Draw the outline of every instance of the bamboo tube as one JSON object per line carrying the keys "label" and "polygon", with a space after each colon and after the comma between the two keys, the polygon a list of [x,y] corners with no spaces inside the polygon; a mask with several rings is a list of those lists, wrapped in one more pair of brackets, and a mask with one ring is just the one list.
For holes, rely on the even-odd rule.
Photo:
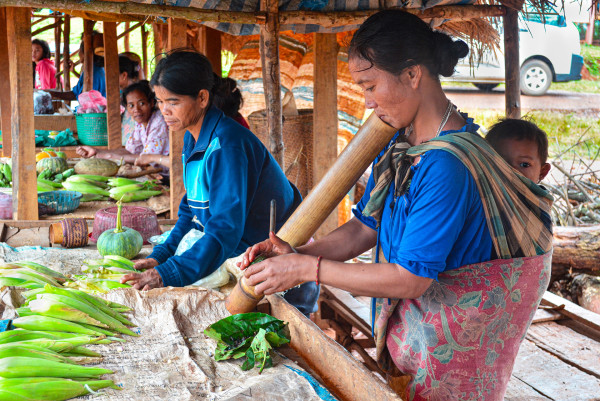
{"label": "bamboo tube", "polygon": [[[383,122],[373,113],[367,120],[324,176],[303,201],[277,234],[281,238],[293,246],[299,246],[306,243],[326,218],[332,212],[374,159],[389,142],[397,130]],[[262,297],[255,294],[253,288],[245,282],[245,277],[242,277],[227,298],[226,305],[227,310],[233,314],[249,312],[254,309]]]}

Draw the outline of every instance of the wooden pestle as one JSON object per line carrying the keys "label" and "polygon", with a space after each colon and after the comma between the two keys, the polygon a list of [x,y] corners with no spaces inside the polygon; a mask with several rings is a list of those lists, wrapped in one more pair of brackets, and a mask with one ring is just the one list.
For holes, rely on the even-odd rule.
{"label": "wooden pestle", "polygon": [[[375,158],[389,142],[397,130],[381,121],[373,112],[324,176],[303,201],[277,234],[280,238],[294,246],[304,245],[329,215],[333,211]],[[245,277],[241,278],[226,300],[226,308],[232,314],[245,313],[253,310],[263,296],[254,293],[254,288],[246,283]]]}

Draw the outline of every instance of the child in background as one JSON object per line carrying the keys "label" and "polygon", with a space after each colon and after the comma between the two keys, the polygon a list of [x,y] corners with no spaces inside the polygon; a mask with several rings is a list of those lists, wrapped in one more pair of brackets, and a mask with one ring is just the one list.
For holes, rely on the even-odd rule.
{"label": "child in background", "polygon": [[540,183],[540,181],[546,177],[550,169],[550,165],[547,161],[548,155],[548,141],[546,133],[533,123],[525,120],[513,119],[504,119],[492,126],[487,135],[486,139],[490,144],[509,164],[523,175],[536,183]]}
{"label": "child in background", "polygon": [[56,89],[56,69],[53,62],[50,60],[51,52],[48,44],[45,40],[35,39],[32,42],[32,60],[35,64],[35,70],[36,74],[34,80],[34,87],[37,89]]}

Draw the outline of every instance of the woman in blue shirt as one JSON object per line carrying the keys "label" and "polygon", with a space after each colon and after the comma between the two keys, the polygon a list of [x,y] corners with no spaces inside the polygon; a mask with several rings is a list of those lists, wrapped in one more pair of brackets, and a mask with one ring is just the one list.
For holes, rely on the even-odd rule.
{"label": "woman in blue shirt", "polygon": [[[186,193],[181,202],[177,222],[165,243],[155,247],[149,258],[135,262],[136,269],[148,269],[144,273],[127,275],[123,278],[138,289],[148,289],[165,286],[184,286],[195,282],[216,270],[227,259],[238,255],[251,245],[268,237],[269,230],[270,200],[275,199],[277,203],[277,228],[281,227],[302,200],[299,191],[288,181],[280,167],[257,137],[214,106],[212,90],[217,84],[215,75],[207,58],[199,53],[182,51],[172,53],[158,62],[151,81],[159,108],[169,128],[176,132],[185,132],[183,152],[184,182]],[[287,293],[286,298],[304,313],[314,312],[319,291],[315,283],[311,282]],[[190,249],[179,256],[174,256],[179,242],[193,228],[205,233]]]}

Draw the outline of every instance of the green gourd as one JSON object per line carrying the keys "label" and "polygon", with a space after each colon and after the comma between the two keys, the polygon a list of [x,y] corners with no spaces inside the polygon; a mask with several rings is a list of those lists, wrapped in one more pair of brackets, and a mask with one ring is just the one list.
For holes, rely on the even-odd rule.
{"label": "green gourd", "polygon": [[44,158],[37,162],[36,166],[36,170],[38,174],[46,170],[49,170],[51,174],[57,174],[62,172],[68,169],[68,165],[66,160],[60,157],[51,157],[49,158]]}
{"label": "green gourd", "polygon": [[129,259],[133,259],[141,250],[143,243],[143,238],[141,234],[132,228],[122,227],[121,219],[122,209],[122,201],[117,202],[118,210],[117,215],[116,228],[104,231],[97,240],[97,249],[102,256],[111,255],[117,255]]}

